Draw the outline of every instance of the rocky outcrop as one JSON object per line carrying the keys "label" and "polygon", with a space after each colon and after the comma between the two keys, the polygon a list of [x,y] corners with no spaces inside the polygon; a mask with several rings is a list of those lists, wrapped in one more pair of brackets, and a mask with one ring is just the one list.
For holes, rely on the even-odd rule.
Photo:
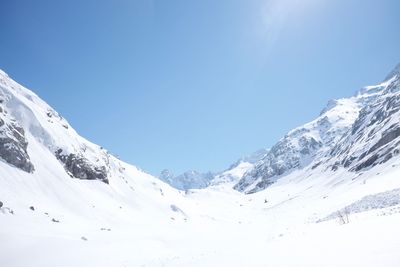
{"label": "rocky outcrop", "polygon": [[9,164],[26,172],[31,173],[34,171],[34,167],[30,160],[30,158],[27,151],[28,143],[25,136],[25,132],[23,128],[14,120],[10,117],[6,110],[0,104],[0,158]]}
{"label": "rocky outcrop", "polygon": [[400,74],[396,74],[395,78],[391,76],[384,90],[372,101],[360,111],[360,115],[354,124],[351,131],[346,135],[342,139],[331,151],[330,156],[337,159],[335,165],[347,168],[351,171],[357,172],[386,162],[400,153]]}
{"label": "rocky outcrop", "polygon": [[[250,193],[256,192],[265,188],[273,183],[276,178],[288,172],[305,164],[305,160],[310,157],[314,157],[316,152],[323,145],[313,137],[305,135],[310,132],[304,128],[287,136],[277,143],[255,167],[249,172],[245,174],[245,175],[234,188],[237,190],[242,191],[252,185],[255,186],[247,192]],[[294,138],[295,135],[298,138]]]}
{"label": "rocky outcrop", "polygon": [[335,171],[341,168],[356,172],[384,163],[400,153],[400,64],[386,79],[383,83],[376,86],[365,87],[354,96],[349,98],[330,101],[317,119],[290,132],[275,145],[252,169],[245,173],[240,181],[235,185],[234,189],[247,193],[253,193],[263,190],[272,184],[278,179],[297,169],[310,168],[311,171],[322,166],[328,171]]}
{"label": "rocky outcrop", "polygon": [[88,161],[87,159],[80,155],[71,153],[67,154],[64,154],[62,149],[58,149],[55,154],[58,160],[64,164],[64,167],[70,176],[74,178],[90,180],[99,180],[103,182],[108,184],[107,171],[106,166],[95,166]]}
{"label": "rocky outcrop", "polygon": [[330,101],[327,107],[316,120],[295,129],[291,131],[275,144],[262,159],[258,161],[252,169],[244,174],[242,178],[234,187],[236,190],[247,193],[254,193],[264,189],[272,184],[280,177],[300,168],[307,166],[332,146],[340,137],[345,132],[351,127],[353,120],[348,120],[341,114],[348,114],[349,117],[355,117],[358,111],[357,106],[344,99],[341,100]]}
{"label": "rocky outcrop", "polygon": [[6,74],[0,70],[0,159],[27,172],[33,172],[34,169],[27,152],[28,142],[25,135],[34,143],[45,149],[52,154],[61,162],[69,176],[81,179],[94,180],[98,180],[108,183],[108,176],[110,168],[110,156],[108,152],[78,135],[76,131],[70,127],[67,121],[52,108],[31,91],[17,83]]}

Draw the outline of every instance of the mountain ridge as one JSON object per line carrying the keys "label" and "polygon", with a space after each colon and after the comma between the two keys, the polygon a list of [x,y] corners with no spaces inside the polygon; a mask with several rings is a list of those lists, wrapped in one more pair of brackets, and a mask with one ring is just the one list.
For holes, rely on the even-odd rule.
{"label": "mountain ridge", "polygon": [[[311,165],[316,166],[322,163],[314,160],[320,157],[327,159],[331,156],[339,156],[338,143],[351,128],[354,134],[354,124],[360,123],[360,113],[368,113],[367,107],[373,102],[375,106],[380,105],[392,106],[392,113],[397,113],[397,102],[393,99],[391,103],[384,103],[382,92],[389,96],[388,88],[392,88],[392,98],[396,96],[400,71],[400,63],[389,74],[382,83],[374,86],[367,86],[357,91],[353,96],[329,101],[318,117],[310,122],[291,130],[269,150],[263,149],[240,159],[224,171],[213,173],[202,173],[195,171],[189,171],[177,176],[165,171],[158,177],[163,181],[180,190],[199,189],[218,185],[222,183],[234,184],[234,189],[247,193],[254,193],[264,189],[273,183],[282,176],[293,170]],[[78,135],[64,118],[34,93],[15,82],[2,70],[0,76],[0,106],[1,110],[0,123],[1,130],[0,157],[8,163],[28,172],[35,172],[35,167],[29,156],[29,145],[28,138],[32,136],[45,145],[63,166],[66,172],[70,177],[82,179],[97,180],[108,183],[111,155],[101,147],[92,143]],[[348,157],[340,162],[330,163],[333,171],[339,166],[349,167],[351,159]],[[392,132],[386,133],[386,139],[398,138],[396,127]],[[398,155],[395,148],[391,156]],[[362,167],[356,167],[351,170],[360,170]],[[381,141],[385,146],[387,141]],[[360,160],[366,155],[360,155]]]}
{"label": "mountain ridge", "polygon": [[[274,148],[239,160],[214,178],[206,188],[199,190],[178,190],[133,166],[118,159],[100,147],[79,136],[61,115],[23,88],[10,82],[0,81],[1,111],[0,117],[4,122],[0,129],[9,143],[14,142],[17,147],[5,145],[5,151],[13,151],[11,163],[0,159],[0,228],[2,264],[9,267],[94,266],[98,267],[121,266],[263,266],[267,265],[290,266],[338,266],[349,264],[367,266],[393,266],[385,263],[397,263],[400,214],[399,203],[400,189],[400,157],[393,156],[383,163],[378,164],[397,149],[398,104],[398,86],[385,87],[388,93],[385,97],[369,95],[363,103],[370,101],[371,105],[362,111],[344,101],[339,101],[318,119],[304,127],[295,128],[280,144],[290,144],[289,149],[282,148],[281,153],[290,152],[296,156],[279,155],[304,165],[290,169],[268,186],[255,187],[262,180],[255,180],[243,192],[257,191],[250,195],[232,189],[244,174],[259,170],[258,163],[272,162],[269,153],[277,153]],[[317,144],[321,143],[344,144],[333,157],[320,151],[330,151]],[[358,173],[349,170],[375,155],[376,161]],[[310,156],[327,155],[318,162],[294,157],[303,154]],[[353,154],[360,157],[367,152],[363,159],[354,159],[348,168],[342,165],[347,162],[346,156]],[[345,115],[348,110],[360,123],[351,123],[338,115]],[[349,139],[336,137],[346,127]],[[29,161],[35,169],[22,169]],[[0,158],[8,155],[0,148]],[[287,250],[296,252],[287,258]],[[364,115],[354,116],[354,110]]]}
{"label": "mountain ridge", "polygon": [[[360,123],[363,113],[367,113],[368,107],[372,104],[379,105],[380,99],[386,97],[381,95],[387,93],[388,88],[399,88],[398,82],[400,75],[399,70],[399,64],[387,77],[382,83],[375,86],[367,86],[357,91],[352,97],[329,101],[327,107],[323,109],[318,118],[292,130],[287,134],[271,148],[270,153],[262,160],[256,164],[255,168],[245,173],[241,180],[233,187],[241,192],[254,193],[264,189],[272,184],[282,176],[293,170],[304,168],[313,163],[316,168],[321,162],[315,160],[318,158],[328,158],[337,154],[331,152],[349,131],[354,131],[354,124]],[[334,170],[340,165],[348,168],[349,163],[336,163],[331,168]],[[398,103],[392,103],[393,109],[393,114],[397,112]],[[397,138],[397,132],[392,132],[393,138]],[[359,166],[358,171],[362,169]],[[370,161],[375,161],[374,158]]]}

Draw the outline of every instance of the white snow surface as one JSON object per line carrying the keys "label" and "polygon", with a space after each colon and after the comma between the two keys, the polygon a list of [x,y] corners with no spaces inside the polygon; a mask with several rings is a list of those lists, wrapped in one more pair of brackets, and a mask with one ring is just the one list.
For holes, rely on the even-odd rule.
{"label": "white snow surface", "polygon": [[242,161],[238,163],[238,164],[223,172],[214,177],[214,178],[211,182],[211,186],[216,186],[220,185],[233,187],[243,176],[246,172],[250,170],[254,167],[254,163],[251,163],[246,161]]}
{"label": "white snow surface", "polygon": [[[323,218],[365,197],[400,188],[400,163],[398,156],[361,174],[349,172],[342,168],[335,172],[326,172],[322,165],[311,172],[309,168],[297,169],[282,177],[265,190],[251,195],[246,195],[236,191],[223,183],[200,190],[179,191],[137,168],[117,159],[96,145],[79,136],[66,121],[36,95],[0,72],[0,93],[11,99],[7,108],[25,129],[28,141],[28,152],[36,170],[32,173],[26,173],[0,160],[0,201],[4,204],[0,209],[0,266],[11,267],[81,267],[193,266],[229,266],[233,267],[258,266],[377,266],[400,267],[400,212],[392,207],[384,207],[350,215],[349,224],[342,225],[335,219],[319,222]],[[53,149],[62,145],[68,152],[81,153],[88,157],[93,164],[107,165],[109,184],[94,180],[71,179],[54,155]],[[241,163],[226,173],[237,178],[252,167],[252,163]],[[47,112],[52,112],[54,116],[48,117]]]}

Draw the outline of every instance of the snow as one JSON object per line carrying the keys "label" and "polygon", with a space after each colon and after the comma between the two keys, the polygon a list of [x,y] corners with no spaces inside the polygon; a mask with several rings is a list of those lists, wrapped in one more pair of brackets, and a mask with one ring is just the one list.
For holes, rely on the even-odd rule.
{"label": "snow", "polygon": [[[351,202],[368,192],[378,192],[387,188],[400,186],[398,179],[399,171],[394,170],[381,177],[369,172],[355,184],[348,176],[343,184],[335,184],[339,177],[311,177],[304,180],[304,174],[297,173],[283,179],[263,192],[249,196],[219,188],[195,190],[185,195],[171,193],[161,202],[148,205],[145,195],[151,195],[153,191],[152,184],[142,183],[143,194],[133,194],[131,202],[125,202],[106,185],[99,182],[85,182],[78,180],[68,189],[55,189],[59,193],[79,186],[82,191],[72,196],[81,204],[62,198],[58,204],[24,197],[26,204],[20,206],[13,202],[10,197],[4,198],[5,206],[10,206],[16,214],[0,214],[0,248],[3,266],[198,266],[349,266],[397,266],[400,259],[399,244],[400,213],[385,216],[367,215],[359,219],[351,217],[349,225],[340,225],[336,220],[317,224],[314,220]],[[54,216],[60,223],[50,222]],[[29,205],[34,205],[35,211],[28,209]],[[380,178],[384,182],[380,189],[376,184],[381,184]],[[168,204],[162,212],[163,202]],[[102,232],[101,228],[112,229]],[[84,203],[81,198],[87,198]]]}
{"label": "snow", "polygon": [[211,186],[216,186],[220,185],[232,187],[240,180],[247,171],[251,170],[254,166],[254,164],[244,161],[242,161],[235,166],[221,173],[214,177],[214,178],[211,182]]}
{"label": "snow", "polygon": [[[282,176],[267,189],[251,195],[246,195],[232,189],[232,185],[254,166],[253,162],[241,161],[220,175],[217,182],[208,188],[180,191],[131,165],[121,161],[94,144],[79,136],[68,123],[36,95],[0,73],[0,93],[8,96],[7,109],[25,127],[28,144],[28,152],[35,167],[34,173],[24,172],[0,160],[0,201],[4,203],[0,210],[0,265],[10,267],[61,267],[120,266],[130,267],[145,266],[149,267],[224,266],[240,267],[245,266],[387,266],[398,267],[400,260],[400,214],[395,204],[400,186],[400,158],[394,157],[385,163],[359,173],[354,173],[340,167],[336,172],[326,171],[326,165],[296,169]],[[54,148],[61,146],[69,152],[82,153],[94,164],[104,164],[108,167],[109,184],[94,180],[72,179],[54,155]],[[331,214],[346,207],[361,207],[366,203],[379,203],[350,214],[349,223],[342,226],[337,220],[320,221]],[[324,116],[333,121],[342,121],[339,117],[342,111],[358,109],[345,101],[339,100]],[[319,137],[320,132],[309,131],[310,136]],[[390,199],[390,205],[382,205],[383,199]]]}
{"label": "snow", "polygon": [[380,193],[363,197],[361,200],[357,201],[334,213],[328,216],[326,219],[331,219],[336,218],[338,213],[345,214],[349,215],[355,213],[359,213],[372,210],[382,209],[390,207],[399,206],[400,210],[400,189],[396,189],[387,191]]}
{"label": "snow", "polygon": [[184,173],[180,175],[176,176],[169,170],[165,169],[160,173],[159,179],[167,183],[173,187],[180,190],[197,189],[205,188],[210,185],[210,181],[214,179],[214,174],[210,172],[206,173],[202,173],[195,171],[191,170]]}
{"label": "snow", "polygon": [[[395,141],[397,137],[396,131],[400,114],[398,107],[400,96],[400,82],[397,68],[392,76],[379,85],[366,87],[360,90],[352,97],[329,101],[327,106],[316,119],[292,130],[275,144],[263,158],[254,163],[254,167],[247,171],[235,186],[237,190],[247,193],[253,193],[264,189],[282,177],[298,169],[325,164],[326,169],[335,169],[340,165],[344,165],[351,170],[359,170],[385,161],[398,153]],[[366,155],[373,150],[373,145],[379,148],[382,143],[394,141],[389,145],[363,160]]]}

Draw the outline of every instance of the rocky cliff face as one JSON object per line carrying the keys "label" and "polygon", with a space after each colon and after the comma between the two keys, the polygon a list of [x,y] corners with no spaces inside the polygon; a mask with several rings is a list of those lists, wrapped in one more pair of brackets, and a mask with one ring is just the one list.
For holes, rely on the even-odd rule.
{"label": "rocky cliff face", "polygon": [[0,71],[0,159],[21,170],[27,172],[33,172],[35,168],[29,155],[30,140],[35,140],[46,146],[51,153],[57,158],[69,175],[74,178],[94,180],[98,180],[108,183],[107,174],[109,159],[106,151],[79,136],[69,125],[67,121],[63,118],[53,109],[32,92],[15,82],[4,72]]}
{"label": "rocky cliff face", "polygon": [[336,145],[331,151],[330,156],[337,160],[332,168],[335,169],[339,166],[347,168],[351,171],[360,171],[385,162],[398,155],[400,151],[400,78],[399,72],[394,72],[393,76],[389,77],[387,81],[378,86],[368,88],[369,90],[377,92],[376,97],[361,109],[360,114],[351,129]]}
{"label": "rocky cliff face", "polygon": [[24,129],[10,116],[4,106],[5,100],[0,98],[0,158],[11,165],[22,170],[30,173],[34,171],[34,167],[30,160],[27,150],[28,144],[26,138]]}
{"label": "rocky cliff face", "polygon": [[57,158],[64,164],[65,168],[69,175],[73,178],[85,179],[90,180],[99,180],[108,183],[107,174],[107,168],[104,166],[96,166],[92,164],[82,155],[72,154],[64,155],[62,149],[59,149],[55,154]]}
{"label": "rocky cliff face", "polygon": [[243,158],[234,164],[227,170],[217,174],[212,178],[206,178],[198,173],[194,175],[189,173],[175,177],[170,172],[160,178],[177,188],[201,188],[211,185],[228,184],[235,183],[234,188],[239,191],[247,193],[254,193],[264,189],[274,183],[280,178],[296,170],[308,167],[312,170],[318,167],[323,167],[328,170],[334,171],[341,167],[346,168],[350,171],[359,171],[387,161],[399,154],[400,119],[399,110],[400,95],[399,90],[400,64],[388,76],[383,83],[375,86],[369,86],[361,89],[352,97],[335,100],[331,100],[316,119],[291,131],[280,140],[269,150],[261,150],[248,157]]}
{"label": "rocky cliff face", "polygon": [[273,183],[278,179],[294,170],[311,166],[312,170],[324,163],[334,170],[340,167],[348,168],[352,171],[358,171],[386,161],[399,153],[398,146],[398,138],[400,134],[399,99],[399,88],[400,66],[398,66],[382,84],[363,88],[354,97],[330,101],[319,117],[315,120],[290,132],[271,148],[268,154],[257,163],[254,168],[245,173],[240,181],[235,185],[234,189],[248,193],[253,193],[264,189]]}
{"label": "rocky cliff face", "polygon": [[274,182],[280,177],[287,174],[295,169],[302,168],[310,164],[333,146],[338,139],[343,135],[343,133],[349,130],[358,113],[358,104],[348,99],[340,99],[329,103],[327,107],[316,120],[295,129],[278,141],[260,161],[256,163],[254,168],[248,172],[244,174],[243,178],[235,185],[235,189],[243,192],[252,193],[262,190]]}
{"label": "rocky cliff face", "polygon": [[9,164],[26,172],[34,172],[34,167],[27,152],[28,143],[24,129],[11,113],[7,106],[12,102],[12,98],[5,88],[7,84],[5,79],[9,77],[0,71],[0,158]]}

